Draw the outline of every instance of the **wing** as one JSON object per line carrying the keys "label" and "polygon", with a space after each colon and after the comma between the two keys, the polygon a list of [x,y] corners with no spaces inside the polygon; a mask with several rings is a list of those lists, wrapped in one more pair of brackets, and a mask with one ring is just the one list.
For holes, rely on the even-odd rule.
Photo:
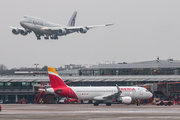
{"label": "wing", "polygon": [[119,87],[116,83],[117,91],[117,92],[113,94],[111,94],[100,96],[94,97],[94,100],[101,101],[110,101],[114,100],[120,96],[121,96],[122,92],[119,88]]}
{"label": "wing", "polygon": [[115,24],[106,24],[102,25],[99,25],[87,26],[88,29],[100,27],[104,27],[113,25]]}
{"label": "wing", "polygon": [[15,29],[22,30],[26,30],[23,28],[21,28],[9,26],[10,29]]}
{"label": "wing", "polygon": [[73,32],[77,32],[86,33],[87,31],[88,30],[94,28],[101,27],[110,26],[114,24],[103,24],[105,25],[100,25],[86,26],[72,26],[68,27],[70,26],[60,27],[44,27],[41,29],[48,31],[58,31],[59,34],[67,34]]}
{"label": "wing", "polygon": [[81,28],[87,28],[88,30],[92,28],[102,27],[114,25],[112,24],[106,24],[102,25],[96,25],[83,27],[83,26],[67,27],[44,27],[41,29],[46,30],[57,30],[61,29],[72,30],[79,30]]}

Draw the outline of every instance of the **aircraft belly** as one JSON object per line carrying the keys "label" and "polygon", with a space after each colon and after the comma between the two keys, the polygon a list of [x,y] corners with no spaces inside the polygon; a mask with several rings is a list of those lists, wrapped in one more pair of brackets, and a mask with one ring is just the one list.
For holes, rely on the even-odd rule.
{"label": "aircraft belly", "polygon": [[39,26],[34,26],[32,29],[32,31],[36,32],[34,33],[47,34],[53,34],[51,32],[40,29],[43,27]]}
{"label": "aircraft belly", "polygon": [[42,28],[43,26],[36,25],[25,23],[27,24],[24,24],[21,26],[32,31],[39,34],[44,34],[42,35],[47,34],[54,34],[50,31],[42,30]]}

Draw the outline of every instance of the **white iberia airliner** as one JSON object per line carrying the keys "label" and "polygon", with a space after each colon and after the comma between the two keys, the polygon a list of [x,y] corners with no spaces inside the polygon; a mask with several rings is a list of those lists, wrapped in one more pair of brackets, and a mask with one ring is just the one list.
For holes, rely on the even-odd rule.
{"label": "white iberia airliner", "polygon": [[[93,100],[97,102],[94,102],[94,106],[98,106],[99,105],[99,101],[102,101],[106,103],[106,106],[111,106],[112,101],[115,100],[125,104],[129,104],[132,102],[133,98],[134,100],[147,99],[152,97],[152,93],[150,92],[146,89],[142,87],[134,86],[122,86],[120,87],[117,85],[113,87],[111,86],[103,86],[91,87],[93,86],[85,87],[73,87],[67,86],[55,70],[54,68],[50,67],[48,67],[48,71],[50,82],[52,88],[47,88],[46,91],[50,93],[54,93],[61,96],[78,99],[81,100]],[[139,104],[140,103],[136,104],[139,105]]]}

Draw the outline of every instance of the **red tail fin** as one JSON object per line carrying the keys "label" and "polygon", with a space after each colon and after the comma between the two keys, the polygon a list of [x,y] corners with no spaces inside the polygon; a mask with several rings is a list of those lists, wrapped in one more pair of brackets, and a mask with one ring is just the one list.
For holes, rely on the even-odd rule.
{"label": "red tail fin", "polygon": [[51,85],[52,88],[63,87],[67,87],[67,86],[62,79],[58,74],[54,68],[52,67],[48,67],[48,72]]}

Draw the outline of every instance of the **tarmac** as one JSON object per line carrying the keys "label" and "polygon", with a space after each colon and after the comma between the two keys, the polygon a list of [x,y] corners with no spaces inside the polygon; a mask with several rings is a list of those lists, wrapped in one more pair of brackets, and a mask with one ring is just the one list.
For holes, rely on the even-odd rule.
{"label": "tarmac", "polygon": [[116,104],[112,104],[112,106],[107,106],[104,104],[100,104],[99,106],[95,106],[92,104],[1,104],[2,108],[2,110],[0,113],[0,120],[162,120],[166,119],[167,120],[180,120],[180,106],[178,105],[167,106],[145,105],[135,106],[137,105],[130,105]]}

